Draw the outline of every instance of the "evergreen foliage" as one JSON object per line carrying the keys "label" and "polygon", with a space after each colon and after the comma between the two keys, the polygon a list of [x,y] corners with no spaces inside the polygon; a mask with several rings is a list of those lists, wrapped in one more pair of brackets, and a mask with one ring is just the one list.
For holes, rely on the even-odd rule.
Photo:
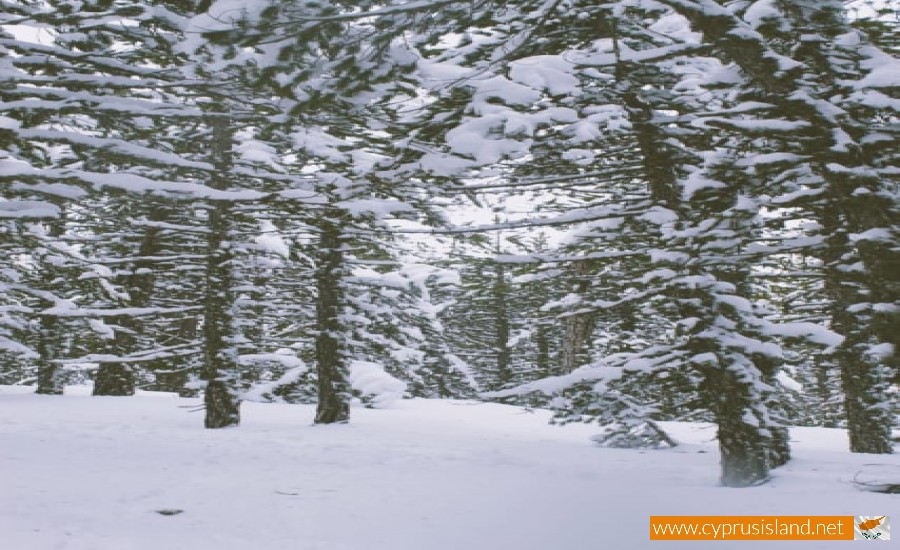
{"label": "evergreen foliage", "polygon": [[208,429],[239,425],[242,399],[317,402],[316,424],[348,422],[354,400],[378,407],[397,397],[480,398],[555,409],[555,422],[598,422],[601,445],[660,448],[675,444],[659,426],[663,420],[707,420],[717,424],[724,486],[760,484],[789,459],[788,424],[847,427],[854,452],[890,453],[900,370],[900,261],[897,249],[897,32],[881,14],[863,19],[838,0],[726,1],[713,0],[415,1],[150,2],[26,0],[0,6],[0,383],[33,384],[39,393],[61,394],[65,383],[91,377],[95,395],[133,395],[138,388],[204,393]]}

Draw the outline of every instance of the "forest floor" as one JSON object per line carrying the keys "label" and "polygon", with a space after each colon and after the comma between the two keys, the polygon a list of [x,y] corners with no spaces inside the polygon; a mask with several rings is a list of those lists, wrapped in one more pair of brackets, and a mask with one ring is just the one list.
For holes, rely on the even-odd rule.
{"label": "forest floor", "polygon": [[[797,428],[791,431],[795,458],[763,486],[746,489],[717,488],[718,460],[714,428],[704,424],[666,423],[681,445],[670,450],[646,451],[598,448],[589,438],[598,428],[586,425],[550,426],[547,411],[531,412],[511,406],[455,401],[405,400],[381,410],[355,409],[349,425],[311,426],[313,406],[244,403],[242,427],[215,431],[202,429],[202,412],[191,412],[200,401],[144,392],[136,398],[88,397],[86,388],[68,388],[66,397],[32,395],[29,388],[0,386],[0,547],[13,550],[545,550],[694,548],[704,543],[649,541],[649,515],[885,515],[897,510],[898,496],[858,491],[850,481],[866,463],[900,465],[899,456],[854,455],[846,451],[846,435],[840,430]],[[728,542],[706,543],[717,548],[841,548],[842,542]]]}

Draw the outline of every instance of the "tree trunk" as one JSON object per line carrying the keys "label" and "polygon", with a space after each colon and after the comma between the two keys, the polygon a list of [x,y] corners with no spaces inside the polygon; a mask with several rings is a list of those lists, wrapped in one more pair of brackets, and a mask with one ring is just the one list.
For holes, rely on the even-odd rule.
{"label": "tree trunk", "polygon": [[63,395],[63,382],[61,378],[60,367],[55,361],[57,357],[60,344],[58,331],[59,319],[51,315],[40,315],[39,322],[37,349],[38,354],[37,367],[37,386],[36,393],[46,395]]}
{"label": "tree trunk", "polygon": [[349,405],[351,397],[351,390],[348,380],[348,367],[343,346],[343,329],[340,317],[344,302],[343,290],[344,266],[343,238],[341,219],[344,213],[336,209],[329,209],[320,224],[319,265],[316,274],[317,297],[316,302],[317,333],[315,344],[318,380],[318,403],[314,423],[319,424],[344,423],[349,421]]}
{"label": "tree trunk", "polygon": [[[763,393],[767,416],[761,419],[761,428],[768,431],[769,446],[768,451],[768,459],[769,467],[774,468],[785,464],[791,459],[790,438],[789,430],[784,424],[783,408],[779,402],[777,395],[773,390]],[[758,354],[752,357],[752,361],[762,376],[763,381],[771,388],[775,388],[777,384],[777,375],[781,365],[774,357]],[[772,416],[778,414],[777,418]]]}
{"label": "tree trunk", "polygon": [[[126,363],[102,363],[95,376],[93,396],[134,396],[136,379],[134,367]],[[131,264],[131,273],[127,280],[129,300],[121,306],[138,308],[147,307],[153,294],[155,283],[152,261],[140,259]],[[136,335],[142,331],[141,322],[133,316],[122,315],[115,318],[113,322],[116,326],[114,337],[111,343],[110,352],[115,355],[124,356],[134,352],[138,344]],[[148,227],[144,232],[137,250],[137,257],[144,258],[158,255],[162,249],[159,228]],[[148,216],[151,221],[164,221],[169,211],[164,205],[150,202]]]}
{"label": "tree trunk", "polygon": [[890,402],[890,381],[887,367],[868,353],[872,337],[866,331],[866,320],[852,305],[861,301],[863,297],[857,296],[860,286],[848,284],[846,273],[838,273],[839,269],[829,270],[826,276],[826,289],[833,301],[831,318],[833,329],[845,338],[833,356],[840,369],[841,386],[843,390],[849,442],[851,452],[862,453],[888,454],[894,452],[891,438],[892,408],[886,405]]}
{"label": "tree trunk", "polygon": [[134,374],[127,364],[119,363],[101,363],[95,377],[94,385],[92,394],[95,396],[130,396],[135,394],[135,379]]}
{"label": "tree trunk", "polygon": [[[894,304],[900,301],[898,286],[899,256],[892,248],[894,243],[858,243],[853,247],[848,234],[859,234],[894,223],[886,220],[888,208],[871,208],[867,200],[858,200],[855,186],[844,190],[847,195],[836,201],[839,208],[827,208],[821,217],[824,229],[828,232],[823,259],[826,265],[825,289],[831,300],[831,329],[845,337],[834,357],[840,369],[851,452],[885,454],[892,453],[891,428],[893,421],[891,406],[891,379],[897,376],[897,343],[900,321],[896,308],[886,307],[879,311],[879,306]],[[866,269],[862,274],[851,265],[859,259]],[[886,344],[891,345],[891,351],[883,353],[874,352]]]}
{"label": "tree trunk", "polygon": [[698,293],[697,298],[686,300],[685,304],[696,304],[689,316],[705,320],[693,328],[687,349],[694,358],[703,358],[694,368],[703,375],[700,391],[707,408],[712,412],[717,425],[721,464],[720,483],[728,487],[746,487],[760,484],[768,480],[770,467],[776,462],[783,463],[789,458],[786,431],[771,430],[768,406],[772,397],[763,390],[765,375],[744,351],[723,345],[723,341],[734,336],[735,328],[717,330],[716,325],[726,320],[720,307],[710,302],[710,298]]}
{"label": "tree trunk", "polygon": [[838,354],[841,365],[841,380],[844,390],[849,442],[851,452],[860,453],[889,454],[893,452],[893,446],[891,438],[892,412],[884,397],[889,395],[889,383],[885,370],[879,365],[873,365],[861,357],[858,351],[854,351],[852,346],[845,346]]}
{"label": "tree trunk", "polygon": [[[588,362],[592,336],[594,328],[594,318],[592,313],[573,313],[563,317],[562,368],[562,374],[569,373]],[[588,261],[574,261],[568,266],[569,274],[574,280],[572,291],[580,296],[586,296],[590,285],[588,278],[589,274]]]}
{"label": "tree trunk", "polygon": [[492,308],[496,316],[495,320],[494,351],[496,357],[494,383],[494,389],[498,390],[508,388],[512,382],[512,372],[511,368],[512,354],[509,344],[511,331],[508,304],[508,294],[509,290],[506,279],[506,270],[502,263],[496,262],[494,266],[494,278],[491,293],[494,302]]}
{"label": "tree trunk", "polygon": [[546,377],[554,375],[551,363],[550,342],[549,332],[547,327],[539,321],[535,330],[536,360],[537,374],[541,377]]}
{"label": "tree trunk", "polygon": [[[237,335],[234,316],[235,297],[231,262],[233,258],[230,241],[232,210],[228,202],[213,200],[209,211],[204,308],[203,343],[206,418],[205,423],[206,428],[221,428],[239,425],[240,419],[240,401],[238,393],[239,366],[236,347]],[[231,145],[233,132],[225,118],[211,116],[213,155],[213,163],[218,172],[211,182],[211,186],[217,189],[228,189],[228,176],[232,163]]]}
{"label": "tree trunk", "polygon": [[697,227],[709,220],[717,220],[716,224],[686,240],[685,245],[693,249],[714,248],[717,254],[707,258],[707,263],[696,267],[696,274],[709,280],[699,291],[693,307],[686,302],[685,313],[700,321],[692,333],[691,353],[704,359],[699,362],[698,370],[703,373],[707,400],[716,419],[721,457],[721,484],[730,487],[746,487],[766,482],[771,468],[785,464],[790,459],[789,434],[775,414],[780,409],[774,390],[777,373],[781,365],[781,352],[772,337],[760,332],[751,271],[754,256],[746,253],[745,245],[760,235],[756,209],[737,208],[741,196],[752,196],[755,189],[753,181],[744,178],[733,157],[704,167],[709,180],[723,183],[721,187],[696,192],[690,197],[699,215],[695,221]]}
{"label": "tree trunk", "polygon": [[[785,463],[790,457],[787,429],[771,425],[768,409],[771,397],[760,392],[753,379],[774,378],[778,365],[768,357],[751,357],[747,350],[731,349],[718,337],[708,335],[724,317],[734,324],[732,328],[722,330],[729,336],[749,330],[741,314],[719,303],[719,293],[714,284],[702,290],[690,290],[678,295],[682,317],[700,320],[686,346],[694,357],[714,358],[714,364],[701,363],[694,366],[702,375],[701,394],[717,425],[721,464],[720,483],[728,487],[746,487],[760,484],[768,479],[770,467]],[[737,240],[748,239],[756,229],[747,217],[732,211],[738,193],[747,191],[739,188],[740,179],[725,176],[721,181],[731,183],[705,197],[693,196],[691,208],[682,208],[683,199],[680,191],[678,167],[686,161],[669,143],[669,137],[657,121],[653,106],[644,98],[640,82],[634,80],[627,65],[619,63],[616,72],[626,109],[635,131],[652,202],[680,214],[684,224],[719,218],[721,229],[733,231]],[[724,260],[716,260],[695,274],[702,277],[713,276],[716,281],[733,283],[736,297],[749,299],[752,295],[749,281],[749,262],[738,245],[723,249]],[[692,254],[704,244],[701,242],[674,243]],[[689,220],[684,211],[699,213],[698,220]],[[673,270],[684,269],[679,265],[672,265]],[[764,366],[768,369],[768,375],[760,369]]]}
{"label": "tree trunk", "polygon": [[[62,323],[59,317],[49,314],[39,314],[38,319],[37,350],[38,354],[37,367],[37,386],[36,393],[46,395],[62,395],[64,391],[64,385],[61,375],[60,365],[56,361],[59,357],[62,344]],[[53,201],[60,209],[60,218],[48,222],[48,237],[52,239],[62,237],[65,231],[66,216],[63,202]],[[53,293],[55,281],[61,274],[50,265],[44,265],[41,277],[41,284],[42,290]],[[54,302],[41,298],[39,307],[50,308],[54,306]]]}
{"label": "tree trunk", "polygon": [[[828,185],[825,205],[818,212],[826,237],[824,260],[826,267],[826,290],[832,301],[832,328],[845,338],[835,357],[840,365],[851,452],[887,454],[893,452],[890,380],[900,374],[897,345],[900,341],[900,314],[896,307],[900,300],[900,256],[894,239],[881,237],[865,238],[861,236],[889,232],[900,225],[895,201],[885,180],[867,169],[881,166],[890,155],[882,145],[855,145],[835,144],[836,130],[844,131],[844,127],[813,111],[812,121],[821,134],[817,146],[812,152],[824,167],[823,178]],[[829,40],[851,30],[839,0],[783,0],[798,29],[816,32],[822,40],[806,40],[797,55],[815,70],[824,90],[840,93],[840,78],[861,76],[844,74],[845,52],[836,64]],[[856,175],[828,168],[829,163],[861,169]],[[843,121],[849,135],[859,136],[859,129]],[[868,128],[869,133],[877,133],[878,128]],[[862,125],[873,121],[858,121]]]}
{"label": "tree trunk", "polygon": [[[131,367],[126,363],[111,363],[103,362],[100,366],[95,376],[92,395],[97,396],[130,396],[135,394],[135,376]],[[114,318],[115,329],[111,347],[114,354],[123,355],[131,351],[134,345],[134,337],[129,331],[135,324],[132,317],[122,316]]]}
{"label": "tree trunk", "polygon": [[741,382],[736,374],[729,369],[721,367],[707,371],[704,382],[706,400],[714,414],[718,429],[717,433],[721,458],[721,485],[728,487],[745,487],[757,485],[766,481],[769,475],[771,450],[769,441],[759,426],[755,409],[757,405],[756,398],[745,383]]}

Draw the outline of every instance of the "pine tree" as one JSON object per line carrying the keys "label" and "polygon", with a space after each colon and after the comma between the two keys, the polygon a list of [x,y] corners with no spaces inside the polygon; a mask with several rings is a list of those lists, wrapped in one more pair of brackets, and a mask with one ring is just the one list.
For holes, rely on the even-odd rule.
{"label": "pine tree", "polygon": [[[865,43],[864,38],[851,30],[839,2],[808,2],[801,0],[781,4],[781,13],[775,19],[755,19],[749,9],[744,16],[746,22],[717,3],[708,0],[687,2],[662,1],[689,19],[719,54],[733,59],[764,101],[772,105],[770,115],[796,131],[794,135],[782,140],[785,154],[795,155],[788,177],[801,177],[807,192],[791,202],[808,210],[821,229],[821,246],[815,251],[823,260],[827,292],[832,303],[831,328],[845,338],[835,357],[842,371],[852,451],[891,453],[889,432],[892,421],[886,407],[888,383],[897,364],[892,352],[884,351],[896,340],[896,315],[892,306],[876,305],[897,303],[896,254],[889,246],[896,225],[895,196],[885,184],[890,179],[883,169],[897,153],[891,148],[879,146],[889,139],[890,128],[858,103],[865,95],[882,97],[882,83],[875,75],[894,60]],[[743,128],[746,132],[758,132],[764,129],[757,125]],[[767,132],[778,137],[774,127]]]}
{"label": "pine tree", "polygon": [[[663,121],[666,109],[689,115],[690,99],[682,93],[681,106],[659,95],[649,96],[643,90],[674,85],[671,80],[640,81],[631,67],[638,59],[652,70],[650,61],[663,62],[683,51],[692,51],[672,39],[655,37],[641,28],[628,42],[617,38],[616,14],[599,10],[589,10],[606,25],[593,27],[612,41],[611,64],[629,67],[617,75],[621,89],[598,87],[610,97],[623,97],[636,134],[632,138],[643,158],[644,189],[637,205],[632,197],[613,208],[592,208],[579,218],[570,215],[568,220],[589,221],[619,217],[638,227],[642,219],[651,222],[644,232],[649,242],[660,242],[660,250],[642,248],[638,254],[650,256],[649,271],[644,271],[643,282],[654,282],[652,288],[630,294],[629,301],[656,294],[674,301],[673,321],[682,324],[674,339],[636,352],[612,357],[595,371],[578,372],[568,379],[605,378],[613,365],[622,373],[647,369],[695,372],[700,375],[699,392],[719,423],[723,465],[722,483],[739,487],[765,481],[769,467],[786,461],[785,434],[769,414],[771,381],[777,369],[778,352],[753,305],[748,277],[750,257],[744,250],[761,231],[756,219],[761,205],[749,198],[758,193],[750,180],[728,184],[735,158],[716,158],[712,137],[699,132],[676,134],[671,128],[676,120]],[[482,92],[477,81],[466,83],[473,87],[471,116],[447,134],[449,146],[458,154],[471,156],[476,163],[492,164],[537,150],[526,128],[524,138],[507,134],[502,139],[497,134],[517,127],[525,117],[537,118],[543,111],[533,109],[526,116],[520,106],[537,104],[547,109],[552,103],[540,103],[541,94],[521,89],[504,74],[495,74]],[[584,103],[598,97],[592,88],[570,81],[567,107],[578,103],[570,95],[579,94]],[[585,47],[574,38],[568,43],[537,41],[545,51],[556,52]],[[676,158],[656,155],[674,142],[690,153]],[[568,136],[580,137],[576,118],[554,120],[559,125],[567,124]],[[532,16],[554,22],[553,17],[536,9]],[[479,41],[477,48],[490,49],[497,41]],[[493,18],[498,36],[507,30]],[[454,134],[465,135],[469,141],[456,143]],[[492,95],[505,86],[505,98]],[[516,54],[505,53],[507,62]],[[612,195],[612,187],[600,187]],[[692,198],[690,206],[681,202]]]}
{"label": "pine tree", "polygon": [[316,375],[319,391],[317,423],[346,422],[352,390],[348,382],[349,362],[353,357],[354,331],[345,319],[354,306],[353,266],[358,257],[350,251],[362,240],[374,240],[379,233],[391,233],[386,221],[393,217],[433,217],[425,205],[424,181],[402,168],[415,155],[396,145],[405,129],[402,103],[416,97],[417,91],[410,78],[416,58],[403,45],[401,32],[382,26],[400,12],[386,10],[370,20],[360,11],[372,6],[311,2],[288,2],[259,6],[242,14],[242,20],[205,33],[209,40],[227,50],[237,43],[251,51],[226,64],[252,78],[256,85],[277,95],[287,116],[278,121],[294,139],[294,170],[305,175],[312,198],[307,209],[297,213],[297,222],[309,227],[315,239]]}
{"label": "pine tree", "polygon": [[[233,158],[234,126],[223,128],[221,123],[227,116],[253,120],[259,102],[248,101],[250,109],[237,109],[238,94],[247,90],[231,82],[190,79],[209,54],[182,45],[192,8],[177,3],[157,2],[155,10],[141,4],[111,6],[100,2],[87,4],[74,12],[66,3],[52,4],[47,11],[23,5],[22,15],[61,30],[53,47],[11,40],[9,47],[22,54],[15,62],[32,82],[54,84],[15,90],[27,98],[39,98],[32,107],[52,122],[74,121],[81,131],[47,129],[34,119],[14,129],[14,137],[25,143],[62,143],[69,147],[73,169],[40,170],[41,179],[70,182],[95,191],[116,189],[135,194],[154,193],[191,206],[196,217],[181,217],[195,229],[187,232],[188,247],[196,245],[198,233],[207,236],[206,249],[174,269],[194,270],[193,260],[206,260],[202,294],[206,296],[202,323],[188,321],[188,325],[199,326],[208,385],[207,425],[213,428],[237,423],[237,355],[234,346],[241,345],[232,316],[237,314],[233,258],[237,234],[233,232],[232,202],[257,200],[266,195],[256,191],[233,192],[233,172],[241,172],[244,185],[263,187],[267,172],[236,164]],[[105,394],[109,375],[117,387],[127,373],[120,358],[107,359],[101,370],[98,391]],[[181,355],[186,350],[165,343],[159,354],[132,349],[127,361]],[[134,323],[119,317],[116,332],[128,334]],[[213,89],[234,84],[231,97],[227,101]],[[25,165],[10,175],[21,180],[31,176]],[[53,63],[35,63],[34,52],[48,54]],[[86,25],[90,32],[66,34],[73,25]],[[118,18],[130,19],[138,24],[121,26],[113,23]],[[49,66],[57,76],[51,80],[43,75]],[[159,285],[159,289],[179,283],[171,280]],[[197,293],[185,298],[196,303]],[[106,258],[97,258],[97,264],[108,263]],[[214,151],[212,160],[203,149]],[[123,392],[131,391],[126,379]],[[154,285],[144,282],[144,292]],[[166,308],[146,308],[158,313]],[[220,114],[212,112],[215,103]]]}

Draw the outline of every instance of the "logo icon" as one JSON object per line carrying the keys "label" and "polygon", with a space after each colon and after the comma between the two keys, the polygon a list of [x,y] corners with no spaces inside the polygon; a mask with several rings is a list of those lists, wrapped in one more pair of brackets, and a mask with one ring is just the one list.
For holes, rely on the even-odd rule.
{"label": "logo icon", "polygon": [[890,524],[888,516],[856,516],[854,524],[854,540],[890,540]]}

